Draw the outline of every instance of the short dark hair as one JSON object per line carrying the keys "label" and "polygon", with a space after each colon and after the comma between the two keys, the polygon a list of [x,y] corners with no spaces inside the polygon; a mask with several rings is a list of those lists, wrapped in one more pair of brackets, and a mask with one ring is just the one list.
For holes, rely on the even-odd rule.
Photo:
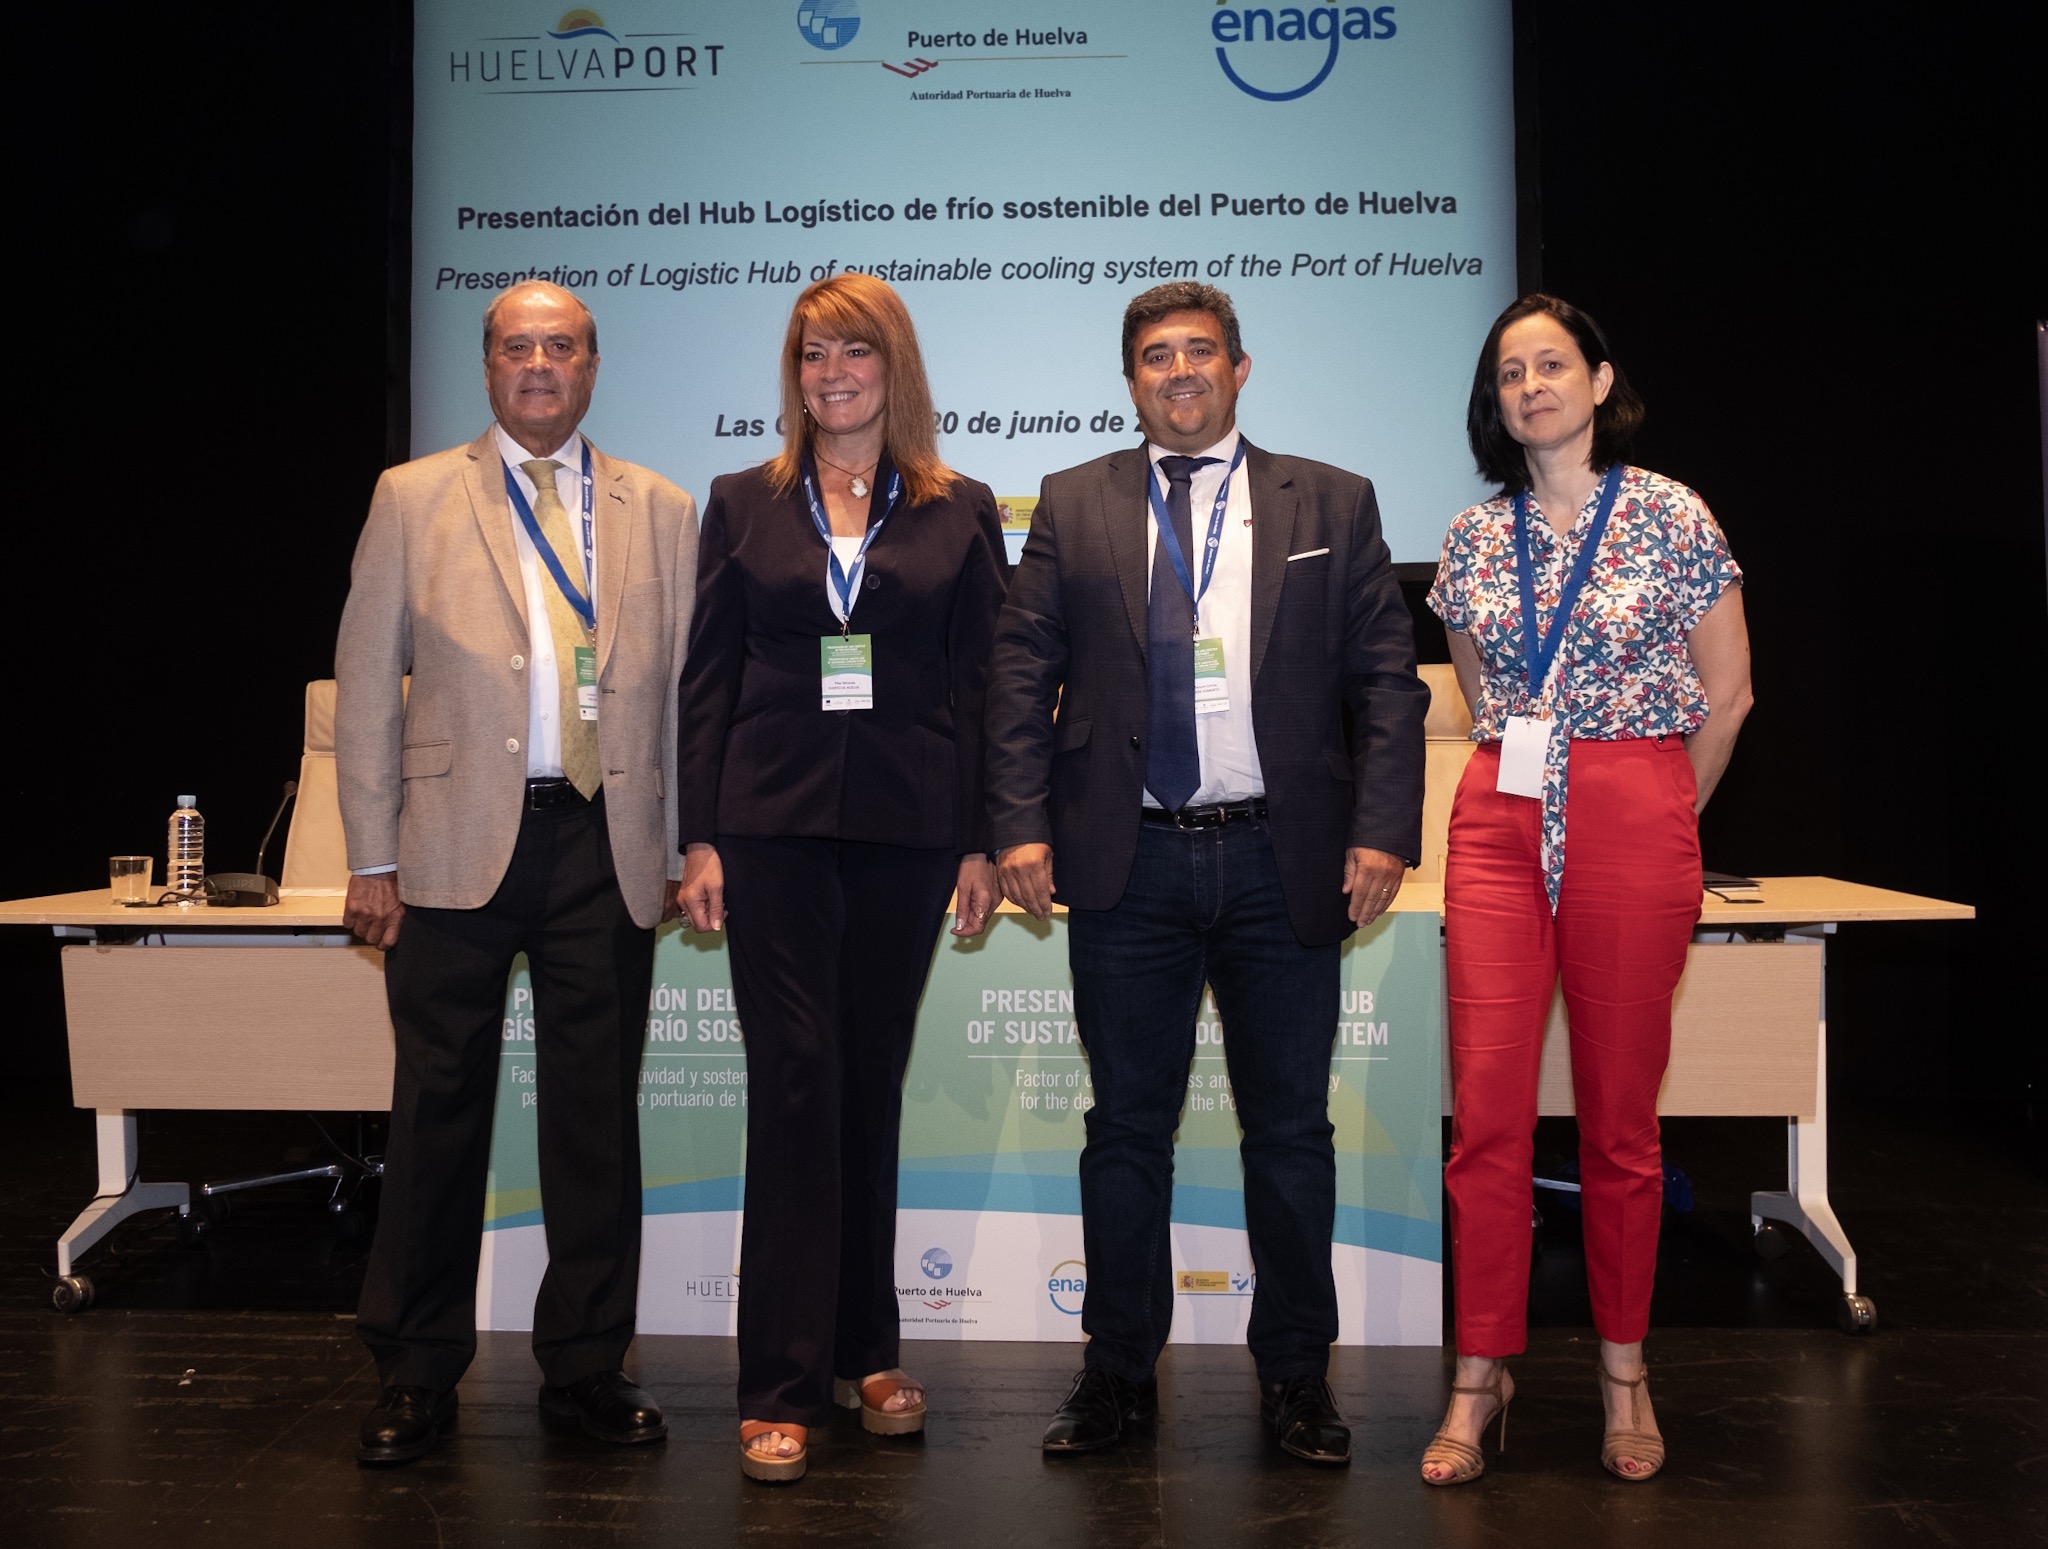
{"label": "short dark hair", "polygon": [[1154,287],[1133,298],[1126,307],[1122,328],[1122,370],[1127,379],[1135,378],[1134,344],[1138,334],[1149,325],[1177,312],[1202,312],[1214,317],[1223,332],[1226,356],[1233,367],[1244,359],[1239,322],[1230,297],[1218,288],[1194,281],[1176,281]]}
{"label": "short dark hair", "polygon": [[1500,314],[1487,335],[1476,366],[1467,413],[1468,439],[1480,477],[1500,485],[1504,494],[1526,490],[1530,481],[1523,447],[1510,436],[1501,409],[1497,376],[1500,341],[1508,326],[1537,314],[1551,317],[1570,334],[1592,371],[1604,363],[1612,369],[1612,382],[1606,399],[1595,408],[1591,459],[1596,473],[1623,459],[1645,416],[1645,408],[1613,354],[1603,330],[1591,315],[1560,298],[1539,292],[1523,296]]}

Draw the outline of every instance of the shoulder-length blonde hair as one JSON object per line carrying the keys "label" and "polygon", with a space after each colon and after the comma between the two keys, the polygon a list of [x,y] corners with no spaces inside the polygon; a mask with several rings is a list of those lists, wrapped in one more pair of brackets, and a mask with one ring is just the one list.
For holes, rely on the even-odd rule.
{"label": "shoulder-length blonde hair", "polygon": [[781,356],[780,389],[784,447],[766,466],[770,481],[778,494],[787,494],[799,484],[802,458],[811,451],[814,427],[802,401],[799,379],[805,335],[873,345],[882,358],[887,396],[886,456],[903,477],[909,505],[920,504],[947,494],[958,476],[938,456],[933,405],[914,326],[901,298],[887,283],[864,273],[846,272],[811,284],[799,296],[792,311]]}

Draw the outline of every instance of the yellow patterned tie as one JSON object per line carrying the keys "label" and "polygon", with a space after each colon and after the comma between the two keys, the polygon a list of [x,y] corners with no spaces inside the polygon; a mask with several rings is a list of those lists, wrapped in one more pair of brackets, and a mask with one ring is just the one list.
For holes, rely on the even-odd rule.
{"label": "yellow patterned tie", "polygon": [[[558,685],[558,718],[564,775],[586,799],[594,798],[601,784],[601,768],[596,721],[583,719],[578,693],[575,647],[595,648],[595,637],[550,574],[542,583],[553,642]],[[551,459],[536,459],[520,464],[537,491],[532,510],[541,533],[553,551],[563,571],[574,583],[585,576],[580,547],[573,539],[567,513],[558,495],[554,474],[562,465]]]}

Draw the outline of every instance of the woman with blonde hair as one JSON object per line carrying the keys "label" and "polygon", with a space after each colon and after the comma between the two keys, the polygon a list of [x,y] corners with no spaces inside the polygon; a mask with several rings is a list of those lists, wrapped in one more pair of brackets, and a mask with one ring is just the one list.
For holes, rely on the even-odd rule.
{"label": "woman with blonde hair", "polygon": [[920,999],[950,894],[956,897],[954,935],[978,935],[996,901],[982,798],[981,707],[990,642],[1009,576],[992,492],[950,470],[937,453],[931,397],[911,317],[889,285],[851,272],[808,286],[794,306],[781,357],[783,451],[764,465],[713,480],[703,516],[694,625],[680,690],[678,792],[686,863],[678,900],[698,931],[725,930],[748,1065],[748,1132],[738,1317],[742,1470],[755,1480],[792,1481],[806,1470],[808,1432],[837,1400],[882,1435],[923,1429],[924,1389],[899,1368],[894,1255],[900,1093]]}

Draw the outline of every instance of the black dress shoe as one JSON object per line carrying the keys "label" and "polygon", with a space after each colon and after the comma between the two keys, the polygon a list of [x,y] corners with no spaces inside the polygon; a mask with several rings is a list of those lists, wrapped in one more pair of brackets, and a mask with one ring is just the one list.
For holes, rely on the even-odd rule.
{"label": "black dress shoe", "polygon": [[1042,1448],[1046,1453],[1077,1453],[1099,1450],[1116,1445],[1139,1423],[1153,1419],[1157,1412],[1157,1386],[1154,1378],[1134,1383],[1103,1370],[1084,1367],[1043,1435]]}
{"label": "black dress shoe", "polygon": [[1306,1462],[1327,1465],[1346,1465],[1350,1460],[1350,1430],[1337,1409],[1328,1383],[1321,1377],[1301,1376],[1261,1385],[1261,1414],[1283,1451]]}
{"label": "black dress shoe", "polygon": [[455,1392],[408,1385],[384,1386],[377,1403],[363,1419],[359,1433],[358,1462],[365,1465],[392,1465],[410,1462],[430,1452],[443,1435],[454,1430],[458,1406]]}
{"label": "black dress shoe", "polygon": [[650,1395],[634,1384],[619,1370],[592,1374],[565,1386],[544,1385],[540,1390],[539,1403],[543,1419],[558,1429],[578,1429],[595,1439],[621,1444],[634,1444],[659,1440],[667,1434],[666,1419]]}

